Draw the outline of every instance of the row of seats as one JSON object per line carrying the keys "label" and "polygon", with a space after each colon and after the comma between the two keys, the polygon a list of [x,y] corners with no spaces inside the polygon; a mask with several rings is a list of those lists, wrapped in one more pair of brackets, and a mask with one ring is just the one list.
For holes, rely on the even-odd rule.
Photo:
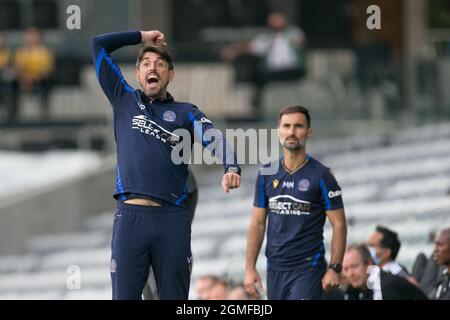
{"label": "row of seats", "polygon": [[449,154],[450,146],[450,138],[427,142],[426,144],[416,143],[401,145],[393,145],[360,152],[341,153],[335,156],[328,156],[327,159],[331,160],[335,166],[349,168],[354,166],[384,164],[388,164],[410,160],[424,159],[430,157],[444,156]]}

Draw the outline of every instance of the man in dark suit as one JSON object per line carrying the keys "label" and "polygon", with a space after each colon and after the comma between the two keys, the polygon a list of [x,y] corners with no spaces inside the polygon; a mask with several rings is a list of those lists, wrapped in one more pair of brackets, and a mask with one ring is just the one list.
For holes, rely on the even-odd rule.
{"label": "man in dark suit", "polygon": [[433,293],[433,298],[437,300],[450,300],[450,228],[440,230],[435,239],[435,243],[434,254],[437,264],[446,267],[442,271],[440,275],[439,274],[437,280],[435,283]]}
{"label": "man in dark suit", "polygon": [[351,245],[347,248],[343,263],[343,275],[348,285],[344,293],[344,300],[427,300],[427,296],[418,288],[403,278],[381,270],[378,266],[374,265],[368,248],[363,244]]}

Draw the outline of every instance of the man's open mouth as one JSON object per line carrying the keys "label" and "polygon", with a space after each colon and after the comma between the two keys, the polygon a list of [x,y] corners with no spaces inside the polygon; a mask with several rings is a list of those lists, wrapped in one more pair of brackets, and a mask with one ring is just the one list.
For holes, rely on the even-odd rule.
{"label": "man's open mouth", "polygon": [[147,83],[150,84],[154,83],[158,83],[159,80],[157,76],[155,75],[149,75],[151,76],[147,77]]}

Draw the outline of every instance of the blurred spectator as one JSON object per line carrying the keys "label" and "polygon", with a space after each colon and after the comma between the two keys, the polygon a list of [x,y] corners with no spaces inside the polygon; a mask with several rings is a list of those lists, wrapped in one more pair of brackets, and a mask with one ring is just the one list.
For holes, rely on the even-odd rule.
{"label": "blurred spectator", "polygon": [[210,294],[212,286],[213,286],[218,279],[216,276],[212,275],[204,275],[202,276],[201,276],[196,279],[195,288],[197,296],[197,299],[202,300],[209,300],[210,298]]}
{"label": "blurred spectator", "polygon": [[[425,255],[421,252],[416,259],[414,267],[419,270],[415,270],[418,275],[416,278],[419,282],[421,288],[427,295],[430,299],[434,299],[435,289],[435,285],[438,280],[440,275],[445,271],[446,267],[437,263],[436,258],[434,253],[427,259]],[[420,263],[417,261],[422,259],[426,259],[425,264],[422,268],[416,264]]]}
{"label": "blurred spectator", "polygon": [[[438,264],[436,260],[435,253],[433,252],[428,259],[424,253],[419,253],[414,262],[413,267],[412,274],[419,282],[421,288],[427,295],[430,299],[434,299],[435,289],[434,287],[440,275],[446,267]],[[434,243],[437,235],[437,231],[433,230],[428,234],[429,241]]]}
{"label": "blurred spectator", "polygon": [[4,82],[3,81],[3,74],[10,64],[11,58],[11,51],[7,48],[5,44],[5,40],[3,34],[0,33],[0,75],[1,73],[0,81]]}
{"label": "blurred spectator", "polygon": [[418,280],[420,287],[430,299],[434,298],[435,291],[434,287],[439,277],[446,268],[446,267],[437,263],[434,252],[428,259],[422,252],[416,258],[413,266],[412,275]]}
{"label": "blurred spectator", "polygon": [[439,275],[434,287],[434,294],[433,298],[439,300],[450,300],[450,228],[447,228],[440,231],[437,235],[435,241],[434,255],[437,263],[445,267],[445,268]]}
{"label": "blurred spectator", "polygon": [[230,292],[229,290],[228,300],[261,300],[261,296],[259,294],[253,295],[246,292],[245,288],[243,283],[236,283],[231,286]]}
{"label": "blurred spectator", "polygon": [[[424,274],[424,270],[426,269],[428,263],[428,259],[425,254],[421,252],[417,256],[415,260],[412,268],[411,275],[421,283],[421,280]],[[422,284],[421,287],[423,289]]]}
{"label": "blurred spectator", "polygon": [[348,286],[344,293],[345,300],[418,300],[427,299],[426,295],[418,288],[403,278],[384,271],[377,266],[373,266],[372,258],[368,249],[363,243],[358,245],[350,245],[347,249],[343,263],[343,273],[346,279]]}
{"label": "blurred spectator", "polygon": [[38,92],[41,97],[41,104],[42,116],[48,116],[49,108],[49,103],[48,103],[52,72],[54,71],[54,56],[51,50],[44,45],[41,40],[41,32],[33,26],[25,31],[25,45],[17,50],[14,59],[18,77],[18,83],[15,88],[16,102],[17,102],[12,111],[13,118],[16,116],[20,102],[18,100],[19,92]]}
{"label": "blurred spectator", "polygon": [[369,236],[368,245],[372,260],[376,264],[384,271],[405,278],[413,284],[419,287],[418,281],[410,275],[406,268],[395,261],[398,255],[401,245],[399,238],[397,233],[383,226],[377,226],[375,231]]}
{"label": "blurred spectator", "polygon": [[242,283],[238,283],[238,284],[233,285],[230,290],[228,297],[228,300],[248,300],[249,297],[248,296],[245,289],[243,284]]}
{"label": "blurred spectator", "polygon": [[[304,49],[305,37],[304,33],[300,28],[289,24],[285,15],[280,12],[274,12],[269,15],[267,20],[268,30],[256,36],[249,42],[233,44],[223,48],[221,54],[223,59],[229,61],[234,61],[237,76],[237,80],[249,80],[254,83],[256,87],[254,98],[252,102],[255,109],[255,115],[258,114],[263,87],[271,81],[288,81],[300,79],[305,73],[305,58]],[[248,70],[248,75],[238,76],[242,70]]]}
{"label": "blurred spectator", "polygon": [[3,34],[0,33],[0,70],[4,70],[8,65],[10,61],[11,57],[11,53],[9,49],[5,47],[5,40]]}
{"label": "blurred spectator", "polygon": [[2,34],[0,34],[0,103],[8,112],[10,118],[11,114],[11,110],[14,103],[12,100],[14,96],[12,93],[14,77],[14,71],[12,65],[12,54],[10,49],[6,47],[4,38]]}
{"label": "blurred spectator", "polygon": [[210,288],[209,293],[209,299],[207,300],[227,300],[228,296],[228,281],[225,279],[218,279],[218,280],[214,282]]}

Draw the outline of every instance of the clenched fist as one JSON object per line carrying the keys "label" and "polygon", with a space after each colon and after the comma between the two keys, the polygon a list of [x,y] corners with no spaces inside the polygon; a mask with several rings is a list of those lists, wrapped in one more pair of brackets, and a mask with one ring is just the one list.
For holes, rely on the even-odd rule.
{"label": "clenched fist", "polygon": [[141,31],[142,41],[144,43],[148,43],[152,45],[161,46],[166,46],[167,44],[165,41],[165,35],[161,32],[157,30],[153,30],[151,31]]}
{"label": "clenched fist", "polygon": [[230,189],[238,188],[240,185],[240,175],[236,173],[228,172],[225,174],[224,175],[222,181],[222,187],[224,191],[224,192],[228,193]]}

